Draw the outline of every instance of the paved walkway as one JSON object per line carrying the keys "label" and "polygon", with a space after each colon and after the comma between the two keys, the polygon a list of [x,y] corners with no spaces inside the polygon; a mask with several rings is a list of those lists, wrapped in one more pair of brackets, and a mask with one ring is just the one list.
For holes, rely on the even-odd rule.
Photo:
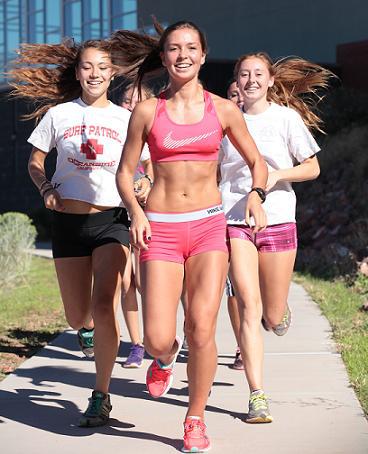
{"label": "paved walkway", "polygon": [[[206,420],[213,447],[211,453],[287,454],[368,454],[368,425],[357,400],[348,382],[346,370],[331,338],[330,327],[318,308],[300,286],[293,284],[290,293],[290,304],[293,314],[293,324],[287,336],[280,338],[265,332],[265,388],[270,397],[274,423],[266,425],[248,425],[241,421],[247,407],[248,394],[243,372],[230,370],[229,366],[232,362],[235,344],[226,312],[225,297],[219,316],[217,336],[219,353],[217,375],[208,403]],[[75,426],[79,412],[85,408],[94,380],[94,362],[83,358],[77,347],[75,333],[69,329],[37,355],[28,360],[0,384],[0,452],[8,454],[64,454],[68,453],[91,454],[174,453],[180,451],[183,419],[187,400],[186,363],[187,352],[182,351],[175,369],[174,385],[167,396],[159,400],[150,399],[145,390],[144,375],[150,360],[146,359],[142,369],[126,370],[120,366],[128,354],[127,332],[123,325],[121,347],[112,378],[111,391],[113,408],[110,426],[97,429],[82,429]],[[177,332],[181,332],[182,318],[180,314]]]}

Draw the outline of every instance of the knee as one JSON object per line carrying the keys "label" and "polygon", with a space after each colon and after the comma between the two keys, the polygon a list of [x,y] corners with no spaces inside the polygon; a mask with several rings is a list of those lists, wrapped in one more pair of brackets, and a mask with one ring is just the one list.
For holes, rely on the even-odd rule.
{"label": "knee", "polygon": [[76,330],[83,328],[89,315],[89,314],[83,311],[77,311],[79,312],[74,311],[73,313],[67,312],[65,313],[65,317],[67,322],[69,326]]}
{"label": "knee", "polygon": [[239,315],[240,315],[241,322],[244,322],[248,324],[257,323],[257,325],[260,321],[262,316],[262,302],[260,297],[256,296],[253,297],[248,295],[243,299],[240,295],[238,298]]}
{"label": "knee", "polygon": [[206,347],[210,343],[214,341],[215,337],[215,327],[210,324],[206,325],[199,325],[194,323],[186,322],[185,329],[186,337],[188,344],[191,348],[198,349],[202,349]]}
{"label": "knee", "polygon": [[154,358],[158,358],[164,356],[168,354],[172,348],[173,344],[173,339],[167,339],[156,337],[150,337],[147,333],[144,337],[144,342],[145,350]]}
{"label": "knee", "polygon": [[107,298],[103,300],[98,300],[94,302],[92,310],[92,316],[95,323],[106,323],[115,321],[115,313],[113,299]]}

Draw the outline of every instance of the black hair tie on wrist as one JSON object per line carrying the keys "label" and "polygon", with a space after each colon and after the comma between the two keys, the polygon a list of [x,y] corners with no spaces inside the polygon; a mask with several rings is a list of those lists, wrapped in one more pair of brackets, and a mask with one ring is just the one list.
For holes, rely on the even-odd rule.
{"label": "black hair tie on wrist", "polygon": [[265,190],[259,187],[254,187],[250,190],[250,194],[252,192],[256,192],[259,196],[261,200],[261,203],[264,203],[266,199],[266,194]]}

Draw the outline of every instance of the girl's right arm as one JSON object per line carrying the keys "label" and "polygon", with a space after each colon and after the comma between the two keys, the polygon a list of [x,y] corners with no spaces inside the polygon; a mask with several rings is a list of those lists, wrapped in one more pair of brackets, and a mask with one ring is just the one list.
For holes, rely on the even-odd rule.
{"label": "girl's right arm", "polygon": [[148,245],[145,241],[145,238],[149,240],[151,236],[151,232],[149,223],[143,211],[136,198],[133,181],[135,173],[146,137],[147,133],[146,124],[150,114],[150,110],[145,101],[137,105],[132,114],[130,119],[126,141],[123,150],[116,175],[116,180],[117,188],[125,206],[129,213],[131,220],[130,234],[131,238],[131,242],[134,247],[141,249],[148,249]]}
{"label": "girl's right arm", "polygon": [[46,179],[44,163],[47,153],[44,152],[34,147],[31,153],[28,164],[28,168],[29,174],[32,180],[38,189],[44,201],[45,207],[52,210],[61,211],[65,209],[59,194],[57,190],[52,186],[51,182]]}

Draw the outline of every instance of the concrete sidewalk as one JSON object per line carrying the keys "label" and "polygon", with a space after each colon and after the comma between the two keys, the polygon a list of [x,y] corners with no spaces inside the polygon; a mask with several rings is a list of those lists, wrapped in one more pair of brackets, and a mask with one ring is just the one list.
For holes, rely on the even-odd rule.
{"label": "concrete sidewalk", "polygon": [[[219,354],[216,378],[208,404],[206,418],[213,454],[222,452],[258,454],[366,454],[368,450],[368,425],[353,391],[349,385],[346,370],[331,338],[330,327],[318,308],[300,286],[292,284],[289,301],[293,314],[293,324],[287,336],[280,338],[265,332],[265,388],[269,397],[274,423],[265,425],[248,425],[241,421],[247,409],[248,392],[243,372],[229,369],[236,347],[227,314],[225,297],[219,314],[217,337]],[[150,361],[145,359],[143,369],[131,370],[122,368],[121,364],[127,356],[129,346],[125,326],[122,326],[122,341],[111,384],[112,416],[109,426],[95,429],[82,429],[75,426],[80,411],[84,411],[94,382],[94,362],[83,357],[77,346],[75,333],[69,329],[37,355],[28,360],[0,384],[0,451],[9,454],[56,454],[77,453],[81,454],[122,453],[175,453],[181,449],[182,425],[187,399],[186,364],[187,352],[182,351],[175,369],[174,385],[166,397],[158,400],[151,399],[145,389],[145,371]],[[178,321],[178,334],[182,331],[182,314]]]}

